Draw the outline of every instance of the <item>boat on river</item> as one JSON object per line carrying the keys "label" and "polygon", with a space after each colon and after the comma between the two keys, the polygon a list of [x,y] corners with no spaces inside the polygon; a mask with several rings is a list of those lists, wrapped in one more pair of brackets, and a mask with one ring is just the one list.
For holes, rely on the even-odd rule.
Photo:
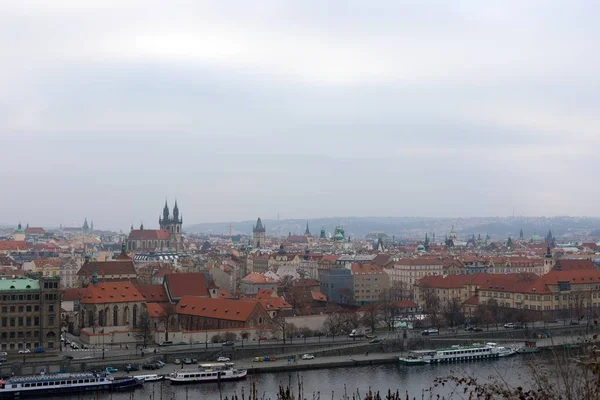
{"label": "boat on river", "polygon": [[505,357],[516,354],[516,349],[509,347],[500,347],[495,343],[480,344],[476,343],[471,345],[455,345],[448,348],[442,348],[430,351],[421,356],[426,363],[444,363],[496,359],[501,357]]}
{"label": "boat on river", "polygon": [[415,350],[409,352],[407,356],[403,357],[399,357],[400,364],[412,366],[413,365],[422,365],[430,363],[424,360],[423,356],[431,353],[433,351],[427,350]]}
{"label": "boat on river", "polygon": [[236,369],[234,364],[225,362],[226,363],[212,363],[200,364],[197,369],[183,369],[175,372],[165,377],[168,380],[173,384],[199,383],[218,382],[242,380],[246,378],[247,374],[247,370],[241,369]]}
{"label": "boat on river", "polygon": [[516,351],[520,354],[530,354],[539,352],[539,349],[535,341],[526,341],[523,346],[519,347]]}
{"label": "boat on river", "polygon": [[143,381],[144,382],[154,382],[163,380],[166,377],[163,375],[154,374],[150,374],[146,375],[137,375],[133,377]]}
{"label": "boat on river", "polygon": [[134,377],[120,378],[115,378],[109,374],[83,373],[70,374],[68,373],[61,373],[57,374],[47,374],[23,377],[15,377],[5,380],[0,380],[0,399],[10,399],[28,397],[42,398],[47,396],[84,393],[103,391],[112,391],[132,389],[142,385],[143,381]]}

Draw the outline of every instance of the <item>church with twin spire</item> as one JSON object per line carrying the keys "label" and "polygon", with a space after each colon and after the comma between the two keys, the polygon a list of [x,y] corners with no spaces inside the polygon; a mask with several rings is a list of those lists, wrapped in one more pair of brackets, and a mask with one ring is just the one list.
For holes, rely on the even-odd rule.
{"label": "church with twin spire", "polygon": [[166,199],[162,214],[159,217],[159,225],[160,229],[156,230],[148,229],[144,229],[143,222],[138,229],[134,229],[132,224],[126,245],[127,251],[132,252],[171,251],[179,252],[183,250],[183,246],[182,229],[183,219],[178,207],[177,200],[175,202],[172,215],[170,212]]}

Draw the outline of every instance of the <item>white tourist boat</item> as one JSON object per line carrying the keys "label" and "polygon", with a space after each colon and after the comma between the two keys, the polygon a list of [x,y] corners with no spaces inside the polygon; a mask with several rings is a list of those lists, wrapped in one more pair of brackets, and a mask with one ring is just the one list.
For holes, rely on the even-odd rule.
{"label": "white tourist boat", "polygon": [[153,374],[149,374],[147,375],[137,375],[133,377],[140,380],[142,380],[144,382],[154,382],[163,380],[166,377],[163,375]]}
{"label": "white tourist boat", "polygon": [[173,384],[198,383],[232,381],[245,379],[247,375],[247,370],[240,369],[236,369],[233,363],[208,363],[199,365],[197,369],[183,369],[170,374],[164,378],[168,380]]}
{"label": "white tourist boat", "polygon": [[7,380],[0,380],[0,399],[8,399],[28,397],[40,398],[53,395],[62,395],[94,392],[103,391],[110,391],[132,389],[143,384],[144,382],[133,377],[119,379],[106,374],[85,373],[73,374],[66,373],[64,374],[50,374],[22,377],[13,377]]}
{"label": "white tourist boat", "polygon": [[509,347],[500,347],[495,343],[477,344],[476,344],[461,346],[463,345],[457,345],[447,348],[442,348],[426,352],[422,357],[426,363],[438,363],[459,362],[479,360],[495,359],[500,357],[504,357],[516,354],[516,350]]}
{"label": "white tourist boat", "polygon": [[430,360],[426,360],[422,357],[431,353],[431,351],[427,350],[415,350],[409,352],[408,355],[399,357],[399,363],[406,365],[421,365],[428,364]]}

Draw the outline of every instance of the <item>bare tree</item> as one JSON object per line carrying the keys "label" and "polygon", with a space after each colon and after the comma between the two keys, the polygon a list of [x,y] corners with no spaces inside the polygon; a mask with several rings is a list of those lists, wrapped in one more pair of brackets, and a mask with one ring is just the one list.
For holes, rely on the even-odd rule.
{"label": "bare tree", "polygon": [[461,312],[463,303],[460,299],[455,297],[449,300],[445,307],[445,315],[449,325],[453,327],[460,323],[465,319]]}
{"label": "bare tree", "polygon": [[235,341],[237,337],[237,334],[233,332],[225,332],[225,334],[223,336],[224,340],[227,341]]}
{"label": "bare tree", "polygon": [[340,315],[336,313],[329,314],[324,323],[323,328],[325,333],[332,336],[335,341],[335,336],[339,335],[342,331],[341,320]]}
{"label": "bare tree", "polygon": [[137,328],[136,337],[143,340],[143,347],[146,348],[151,336],[152,328],[152,321],[145,307],[144,307],[140,313],[140,317]]}
{"label": "bare tree", "polygon": [[172,303],[168,303],[162,306],[164,313],[159,319],[160,324],[164,327],[165,331],[165,340],[168,341],[169,339],[169,334],[170,328],[178,326],[177,319],[177,313],[175,305],[171,304]]}
{"label": "bare tree", "polygon": [[370,328],[371,332],[375,332],[376,329],[382,319],[381,312],[379,304],[373,304],[366,306],[365,311],[361,320],[362,324],[366,327]]}
{"label": "bare tree", "polygon": [[441,323],[440,304],[440,300],[436,293],[434,289],[429,287],[421,287],[421,299],[423,302],[423,310],[427,316],[429,323],[433,326],[439,327]]}

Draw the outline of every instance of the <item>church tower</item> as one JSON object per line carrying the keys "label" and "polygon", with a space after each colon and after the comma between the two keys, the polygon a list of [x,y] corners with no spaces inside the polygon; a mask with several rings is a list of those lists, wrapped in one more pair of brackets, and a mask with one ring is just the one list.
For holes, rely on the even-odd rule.
{"label": "church tower", "polygon": [[255,226],[253,226],[253,244],[255,248],[260,248],[264,246],[266,237],[266,229],[262,222],[260,217],[259,217]]}
{"label": "church tower", "polygon": [[159,217],[159,224],[161,230],[165,230],[169,232],[170,242],[170,247],[178,252],[183,249],[182,232],[182,225],[183,221],[182,216],[179,211],[178,205],[176,200],[173,210],[173,214],[171,217],[168,205],[167,200],[165,200],[162,217]]}
{"label": "church tower", "polygon": [[548,244],[546,254],[544,258],[544,269],[543,273],[546,274],[554,267],[554,261],[553,256],[551,250],[550,244]]}

